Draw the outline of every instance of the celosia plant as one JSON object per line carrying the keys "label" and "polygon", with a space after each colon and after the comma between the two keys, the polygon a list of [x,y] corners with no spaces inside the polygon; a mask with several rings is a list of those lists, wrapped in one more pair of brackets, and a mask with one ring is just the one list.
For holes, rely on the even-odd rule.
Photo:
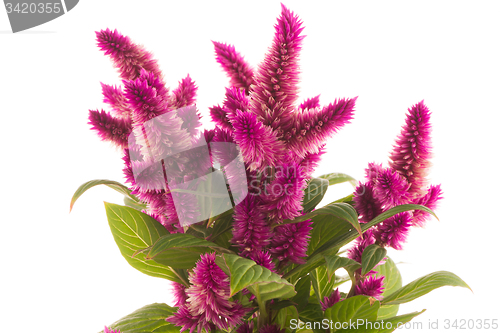
{"label": "celosia plant", "polygon": [[[316,332],[346,330],[346,325],[355,321],[360,332],[375,324],[389,332],[422,312],[397,315],[399,306],[444,285],[469,287],[453,273],[443,271],[431,273],[403,287],[398,269],[387,255],[387,248],[401,249],[412,227],[425,225],[442,197],[441,186],[427,183],[431,154],[431,113],[423,101],[411,107],[386,165],[368,163],[365,180],[360,181],[352,194],[320,208],[316,208],[330,185],[354,180],[345,174],[333,173],[317,177],[311,177],[325,150],[325,142],[353,118],[356,98],[343,98],[322,106],[316,96],[298,104],[299,58],[303,37],[301,20],[283,5],[272,44],[260,65],[253,69],[231,45],[214,42],[216,58],[230,79],[223,103],[209,108],[215,128],[203,130],[195,103],[197,87],[189,75],[172,91],[165,85],[164,76],[150,53],[116,31],[104,30],[97,33],[98,46],[111,58],[123,81],[122,88],[101,84],[104,101],[112,112],[90,110],[89,123],[100,137],[123,149],[124,170],[127,186],[113,181],[97,180],[83,184],[74,195],[71,206],[85,190],[99,184],[105,184],[125,194],[125,206],[105,203],[109,224],[115,240],[125,258],[133,267],[146,274],[172,281],[175,308],[164,304],[148,305],[106,327],[104,332],[228,331],[274,333],[306,328]],[[338,286],[349,281],[352,287],[341,293]],[[350,245],[345,257],[338,250]]]}

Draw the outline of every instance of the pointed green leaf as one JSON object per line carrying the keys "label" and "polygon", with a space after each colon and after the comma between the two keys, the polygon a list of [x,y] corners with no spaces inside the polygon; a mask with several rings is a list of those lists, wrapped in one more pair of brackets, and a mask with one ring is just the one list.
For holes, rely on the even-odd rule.
{"label": "pointed green leaf", "polygon": [[351,259],[345,257],[341,257],[336,255],[328,255],[323,257],[325,257],[325,259],[329,282],[334,275],[336,270],[340,268],[344,268],[350,266],[354,266],[355,270],[360,268],[361,266],[359,263]]}
{"label": "pointed green leaf", "polygon": [[385,257],[387,253],[386,249],[376,244],[372,244],[364,249],[361,260],[362,264],[362,269],[361,274],[364,275],[368,273]]}
{"label": "pointed green leaf", "polygon": [[118,182],[109,180],[101,179],[89,181],[81,185],[76,191],[73,196],[71,200],[70,207],[70,212],[72,209],[74,204],[81,195],[91,188],[98,185],[105,185],[111,188],[124,195],[134,202],[140,204],[140,200],[135,196],[131,194],[131,190],[124,185]]}
{"label": "pointed green leaf", "polygon": [[292,330],[290,330],[290,322],[293,320],[297,321],[299,319],[299,315],[297,310],[295,306],[289,306],[279,310],[274,321],[274,323],[279,324],[281,329],[285,329],[286,332],[292,332]]}
{"label": "pointed green leaf", "polygon": [[444,286],[458,286],[470,289],[470,287],[461,279],[456,275],[447,271],[440,271],[431,273],[416,280],[406,285],[383,299],[382,304],[385,305],[400,304],[408,302],[426,294],[435,289]]}
{"label": "pointed green leaf", "polygon": [[337,238],[349,231],[352,227],[348,222],[344,220],[334,216],[328,215],[321,215],[313,218],[312,230],[310,236],[309,244],[307,252],[308,255],[312,254],[315,250],[332,239]]}
{"label": "pointed green leaf", "polygon": [[362,319],[366,321],[375,321],[377,317],[377,313],[380,306],[380,302],[366,296],[358,296],[350,297],[333,305],[333,306],[325,310],[325,318],[333,322],[333,331],[335,331],[335,323],[345,323],[351,321],[355,321],[358,319]]}
{"label": "pointed green leaf", "polygon": [[150,247],[146,257],[146,259],[152,259],[156,262],[171,267],[181,269],[187,269],[192,268],[199,259],[201,254],[216,251],[226,253],[231,253],[233,252],[225,248],[221,247],[214,243],[201,239],[189,234],[169,234],[161,237]]}
{"label": "pointed green leaf", "polygon": [[337,217],[348,222],[358,231],[359,235],[361,235],[361,227],[358,220],[358,216],[356,210],[350,205],[346,203],[340,202],[338,203],[332,203],[328,205],[301,216],[293,220],[285,220],[281,223],[284,224],[302,222],[312,218],[319,215],[329,215]]}
{"label": "pointed green leaf", "polygon": [[124,197],[124,205],[135,209],[139,211],[141,211],[147,208],[147,205],[136,201],[127,196]]}
{"label": "pointed green leaf", "polygon": [[155,303],[143,307],[124,317],[107,327],[113,331],[118,330],[123,333],[178,333],[180,328],[166,321],[165,319],[173,315],[178,309],[162,303]]}
{"label": "pointed green leaf", "polygon": [[356,186],[357,182],[354,178],[346,174],[342,173],[329,173],[331,174],[327,174],[319,176],[318,178],[328,180],[330,186],[333,185],[348,182],[354,187]]}
{"label": "pointed green leaf", "polygon": [[307,306],[309,297],[310,296],[311,282],[311,275],[307,275],[303,277],[295,284],[295,290],[297,293],[292,299],[291,297],[291,301],[297,304],[297,309],[299,312]]}
{"label": "pointed green leaf", "polygon": [[180,283],[187,284],[187,281],[183,281],[171,268],[150,260],[146,260],[144,253],[135,253],[154,244],[160,237],[168,233],[164,227],[157,221],[148,215],[129,207],[122,206],[104,202],[105,206],[108,222],[115,241],[119,248],[121,253],[130,265],[143,273],[151,276],[163,278]]}
{"label": "pointed green leaf", "polygon": [[[384,298],[402,287],[402,280],[401,275],[395,263],[390,257],[386,257],[385,263],[374,268],[373,270],[377,271],[376,277],[384,276],[383,284],[384,288],[382,295]],[[378,312],[377,320],[389,318],[397,315],[399,308],[399,304],[394,305],[382,305]]]}
{"label": "pointed green leaf", "polygon": [[293,285],[275,273],[257,264],[252,260],[248,259],[232,254],[222,254],[222,256],[217,258],[216,262],[221,269],[230,276],[230,296],[234,295],[247,287],[261,302],[275,298],[290,298],[296,295]]}
{"label": "pointed green leaf", "polygon": [[329,184],[327,179],[313,178],[308,182],[308,185],[304,191],[304,195],[302,203],[303,211],[308,212],[312,210],[320,203],[327,191]]}
{"label": "pointed green leaf", "polygon": [[311,271],[310,274],[312,283],[318,302],[323,301],[324,297],[328,296],[332,293],[333,287],[335,280],[330,280],[328,274],[326,267],[322,265]]}
{"label": "pointed green leaf", "polygon": [[320,305],[318,304],[309,303],[304,310],[302,310],[299,314],[299,319],[303,322],[307,324],[308,322],[311,327],[303,327],[306,329],[310,329],[315,333],[322,333],[326,332],[323,329],[315,327],[311,326],[315,323],[321,322],[324,319],[323,312]]}

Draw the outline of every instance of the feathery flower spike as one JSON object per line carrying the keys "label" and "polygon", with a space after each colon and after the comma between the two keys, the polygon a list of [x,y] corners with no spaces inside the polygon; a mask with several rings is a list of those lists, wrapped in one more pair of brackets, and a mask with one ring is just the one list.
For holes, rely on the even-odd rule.
{"label": "feathery flower spike", "polygon": [[100,138],[105,141],[110,141],[119,147],[124,148],[128,147],[128,139],[132,129],[131,123],[125,119],[120,118],[116,118],[112,116],[107,112],[103,110],[99,111],[89,110],[89,124],[93,126],[91,129],[96,131]]}
{"label": "feathery flower spike", "polygon": [[219,329],[227,329],[232,328],[241,323],[246,311],[239,302],[229,300],[230,291],[228,276],[215,264],[216,253],[208,253],[201,256],[195,267],[189,276],[189,280],[192,285],[185,290],[189,298],[187,299],[189,311],[193,316],[200,316],[200,320],[211,322]]}
{"label": "feathery flower spike", "polygon": [[303,110],[312,109],[318,108],[320,106],[319,99],[320,95],[319,95],[312,98],[309,98],[307,99],[299,105],[299,110]]}
{"label": "feathery flower spike", "polygon": [[391,168],[386,168],[380,172],[374,182],[373,191],[374,197],[387,209],[391,208],[397,205],[408,203],[408,191],[409,185],[405,178]]}
{"label": "feathery flower spike", "polygon": [[[431,185],[426,194],[417,200],[416,203],[425,206],[431,210],[435,210],[438,206],[438,202],[442,199],[442,191],[440,185]],[[415,210],[413,213],[413,219],[412,221],[413,225],[422,226],[424,225],[426,221],[430,216],[430,214],[421,210]]]}
{"label": "feathery flower spike", "polygon": [[124,94],[120,87],[116,87],[102,83],[101,82],[102,92],[104,97],[103,102],[107,104],[111,107],[114,112],[115,116],[126,119],[130,119],[132,111]]}
{"label": "feathery flower spike", "polygon": [[181,80],[178,86],[172,93],[171,100],[168,102],[173,110],[189,106],[195,103],[196,99],[196,95],[198,88],[188,74],[187,77]]}
{"label": "feathery flower spike", "polygon": [[317,153],[320,147],[335,133],[352,119],[355,103],[357,97],[350,99],[339,99],[320,110],[314,109],[309,109],[299,113],[295,113],[291,129],[285,133],[284,138],[289,148],[294,151],[297,155],[303,157],[308,153]]}
{"label": "feathery flower spike", "polygon": [[119,70],[121,78],[125,80],[133,80],[139,77],[141,69],[151,72],[157,77],[162,79],[162,75],[156,60],[153,59],[152,54],[144,49],[144,48],[133,43],[130,38],[121,34],[116,30],[112,31],[109,29],[96,32],[97,42],[99,48],[111,57],[115,67]]}
{"label": "feathery flower spike", "polygon": [[[192,333],[196,330],[197,333],[206,333],[211,332],[216,329],[215,325],[209,322],[201,315],[192,315],[186,304],[179,307],[176,313],[169,317],[165,320],[177,326],[181,326],[180,332],[187,330]],[[205,332],[202,331],[205,330]]]}
{"label": "feathery flower spike", "polygon": [[362,263],[361,262],[362,255],[366,247],[375,243],[375,238],[374,238],[372,233],[372,229],[369,229],[364,232],[363,237],[364,238],[358,237],[356,241],[355,245],[351,248],[347,250],[347,257],[358,262],[358,263]]}
{"label": "feathery flower spike", "polygon": [[230,131],[234,130],[233,129],[232,125],[227,116],[227,112],[221,107],[218,105],[209,108],[211,118],[214,123],[221,128]]}
{"label": "feathery flower spike", "polygon": [[256,251],[264,249],[270,242],[270,238],[272,234],[266,219],[266,215],[258,209],[255,209],[259,202],[258,197],[253,195],[247,195],[247,197],[234,208],[233,237],[232,241],[236,246],[240,248],[241,255],[246,256],[251,255]]}
{"label": "feathery flower spike", "polygon": [[223,104],[224,109],[228,115],[234,115],[238,109],[243,112],[247,112],[249,105],[249,99],[244,93],[244,91],[235,87],[231,88],[226,88],[225,100]]}
{"label": "feathery flower spike", "polygon": [[373,232],[373,234],[376,240],[377,244],[383,247],[389,246],[397,250],[402,250],[402,245],[406,240],[410,228],[412,224],[412,214],[406,211],[405,212],[399,213],[385,220],[380,224],[378,224]]}
{"label": "feathery flower spike", "polygon": [[341,296],[338,288],[332,292],[330,296],[324,296],[324,300],[320,302],[321,307],[322,311],[327,311],[325,310],[331,307],[335,304],[340,301]]}
{"label": "feathery flower spike", "polygon": [[290,11],[282,3],[282,11],[275,28],[275,34],[272,45],[266,55],[264,60],[259,66],[254,78],[255,83],[252,87],[251,102],[250,107],[251,111],[255,113],[264,124],[274,129],[280,137],[289,130],[292,122],[294,109],[294,104],[298,96],[299,68],[298,62],[301,45],[304,36],[300,36],[303,29],[302,24],[297,15]]}
{"label": "feathery flower spike", "polygon": [[254,261],[259,265],[264,267],[270,270],[271,271],[276,273],[275,266],[272,260],[270,253],[266,251],[256,251],[252,253],[250,253],[250,258]]}
{"label": "feathery flower spike", "polygon": [[302,168],[294,162],[282,165],[277,165],[276,170],[275,179],[270,183],[266,185],[264,193],[261,196],[263,203],[260,207],[261,210],[266,211],[270,219],[274,220],[278,223],[285,219],[292,219],[300,215],[300,211],[303,209],[302,205],[302,201],[304,194],[303,190],[306,186],[306,176]]}
{"label": "feathery flower spike", "polygon": [[383,212],[382,205],[375,196],[373,186],[371,182],[364,183],[360,183],[356,188],[353,196],[354,206],[358,212],[359,216],[359,221],[366,223],[370,221],[377,216]]}
{"label": "feathery flower spike", "polygon": [[261,169],[270,166],[274,166],[279,161],[285,150],[283,142],[278,139],[270,127],[266,126],[258,120],[254,113],[244,112],[237,110],[234,116],[229,115],[229,118],[234,128],[233,136],[240,148],[244,161],[248,163],[251,170]]}
{"label": "feathery flower spike", "polygon": [[374,298],[378,300],[382,300],[382,294],[384,289],[383,284],[384,276],[376,277],[373,275],[371,275],[359,282],[355,289],[355,295],[365,295]]}
{"label": "feathery flower spike", "polygon": [[248,94],[250,90],[250,87],[253,83],[253,70],[246,62],[239,52],[236,51],[233,45],[226,44],[213,41],[217,61],[222,67],[226,74],[230,79],[231,86],[243,89]]}
{"label": "feathery flower spike", "polygon": [[281,225],[276,227],[274,236],[271,240],[270,253],[280,261],[285,262],[290,261],[297,264],[304,264],[309,241],[312,222],[309,220],[306,221]]}
{"label": "feathery flower spike", "polygon": [[417,197],[425,194],[425,189],[427,185],[427,181],[426,177],[430,166],[431,150],[431,136],[430,111],[422,101],[410,108],[406,118],[406,122],[400,134],[397,139],[390,157],[390,166],[404,176],[410,185],[409,191],[410,195]]}

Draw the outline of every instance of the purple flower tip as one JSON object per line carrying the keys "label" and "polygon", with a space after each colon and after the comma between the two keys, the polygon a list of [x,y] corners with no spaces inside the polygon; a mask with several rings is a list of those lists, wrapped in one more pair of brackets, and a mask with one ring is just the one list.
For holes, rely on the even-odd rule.
{"label": "purple flower tip", "polygon": [[113,330],[115,331],[108,329],[109,328],[105,326],[104,331],[104,333],[120,333],[120,330]]}
{"label": "purple flower tip", "polygon": [[402,245],[406,240],[410,228],[412,224],[412,215],[408,211],[404,211],[406,212],[399,213],[385,220],[380,224],[377,225],[375,230],[373,234],[379,245],[384,247],[389,246],[397,250],[402,250]]}
{"label": "purple flower tip", "polygon": [[339,289],[338,288],[332,292],[330,296],[325,296],[323,301],[321,302],[320,300],[320,303],[322,311],[327,311],[325,310],[331,307],[335,304],[340,301],[341,296],[340,295]]}
{"label": "purple flower tip", "polygon": [[280,261],[286,262],[290,261],[294,263],[301,264],[305,263],[305,259],[309,242],[312,222],[311,220],[307,220],[307,221],[282,225],[275,228],[275,234],[271,241],[270,251],[273,255],[276,258]]}
{"label": "purple flower tip", "polygon": [[387,209],[399,205],[404,204],[408,202],[408,191],[409,185],[405,178],[391,168],[387,168],[382,170],[381,170],[374,182],[373,192],[378,201]]}
{"label": "purple flower tip", "polygon": [[355,289],[355,295],[363,295],[375,298],[375,299],[380,300],[382,299],[383,288],[384,290],[383,284],[384,276],[376,277],[373,275],[371,275],[359,282]]}

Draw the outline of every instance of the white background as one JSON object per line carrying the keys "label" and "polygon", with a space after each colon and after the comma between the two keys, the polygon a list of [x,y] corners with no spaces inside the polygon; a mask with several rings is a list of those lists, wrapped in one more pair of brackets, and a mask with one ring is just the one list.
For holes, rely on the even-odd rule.
{"label": "white background", "polygon": [[[149,277],[131,268],[121,256],[107,225],[103,201],[121,203],[121,196],[106,187],[92,189],[81,198],[69,215],[69,200],[79,185],[89,180],[101,178],[122,181],[120,152],[98,139],[87,124],[88,109],[104,109],[99,82],[118,85],[119,79],[108,58],[96,47],[94,31],[107,28],[117,29],[154,53],[172,89],[188,72],[199,86],[198,107],[208,122],[208,107],[222,102],[228,80],[215,60],[211,40],[233,43],[252,65],[257,65],[262,59],[273,38],[275,20],[280,13],[280,2],[164,1],[95,1],[85,0],[61,18],[22,33],[12,34],[4,8],[0,9],[0,67],[1,183],[0,276],[1,332],[95,332],[136,309],[154,302],[171,302],[169,287],[165,280]],[[306,27],[301,62],[301,100],[321,93],[321,103],[326,104],[338,97],[358,97],[354,120],[328,143],[328,153],[317,173],[344,172],[360,179],[368,162],[387,162],[387,157],[403,122],[407,108],[423,99],[432,112],[434,156],[431,179],[434,184],[441,182],[445,198],[437,211],[440,221],[431,220],[424,229],[414,229],[403,251],[389,253],[399,265],[405,284],[428,273],[439,270],[452,271],[465,280],[475,292],[460,288],[444,287],[401,307],[400,313],[429,309],[414,321],[421,322],[425,333],[429,321],[438,321],[441,333],[447,319],[500,319],[497,259],[499,227],[498,202],[498,135],[500,80],[500,22],[496,2],[313,2],[285,1],[285,5],[300,15]],[[353,190],[346,184],[330,191],[327,198],[329,202]]]}

